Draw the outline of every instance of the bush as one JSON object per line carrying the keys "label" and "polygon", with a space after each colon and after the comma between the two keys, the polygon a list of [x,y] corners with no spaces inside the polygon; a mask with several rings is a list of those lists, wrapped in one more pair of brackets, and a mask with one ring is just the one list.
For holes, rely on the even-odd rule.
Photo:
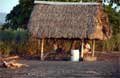
{"label": "bush", "polygon": [[11,53],[12,49],[13,49],[11,45],[9,45],[9,42],[5,41],[4,42],[0,42],[0,51],[1,53],[0,54],[3,55],[7,55],[7,56]]}
{"label": "bush", "polygon": [[108,51],[120,51],[120,33],[117,34],[112,36],[112,38],[108,40],[104,41],[97,41],[96,46],[97,44],[96,48],[97,50]]}
{"label": "bush", "polygon": [[26,49],[24,48],[26,43],[28,39],[28,34],[26,30],[20,29],[14,30],[10,29],[6,29],[4,30],[0,30],[0,50],[1,54],[5,55],[3,54],[7,55],[12,54],[17,54],[21,52],[24,52],[20,50]]}

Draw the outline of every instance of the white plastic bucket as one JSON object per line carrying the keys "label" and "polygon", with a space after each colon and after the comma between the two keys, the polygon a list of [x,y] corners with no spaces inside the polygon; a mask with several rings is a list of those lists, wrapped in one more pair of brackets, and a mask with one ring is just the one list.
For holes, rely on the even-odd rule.
{"label": "white plastic bucket", "polygon": [[71,50],[71,61],[75,61],[73,62],[79,61],[79,50]]}

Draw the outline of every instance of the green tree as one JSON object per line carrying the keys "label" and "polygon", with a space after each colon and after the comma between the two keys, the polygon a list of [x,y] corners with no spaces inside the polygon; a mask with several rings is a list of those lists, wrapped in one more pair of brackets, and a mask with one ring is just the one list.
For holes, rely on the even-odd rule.
{"label": "green tree", "polygon": [[110,26],[112,26],[113,34],[114,35],[118,33],[120,33],[120,12],[116,12],[116,9],[115,8],[111,8],[113,7],[109,5],[110,6],[105,6],[105,11],[107,14],[109,18]]}
{"label": "green tree", "polygon": [[110,4],[111,2],[112,4],[115,3],[119,5],[120,5],[120,0],[110,0]]}
{"label": "green tree", "polygon": [[[109,18],[109,22],[113,32],[113,34],[111,39],[107,41],[104,41],[103,46],[104,46],[104,50],[113,50],[120,51],[120,10],[118,13],[116,10],[120,5],[120,1],[118,0],[111,0],[107,3],[109,3],[109,5],[104,5],[104,9],[107,14]],[[113,9],[113,5],[116,4],[116,5]],[[103,1],[107,1],[109,0],[105,0]]]}
{"label": "green tree", "polygon": [[35,0],[19,0],[19,4],[14,7],[12,11],[8,14],[7,14],[6,18],[6,22],[8,22],[2,27],[7,27],[5,28],[11,27],[13,29],[17,29],[18,27],[26,29],[27,28],[27,24],[32,10],[34,3],[33,5],[34,1]]}

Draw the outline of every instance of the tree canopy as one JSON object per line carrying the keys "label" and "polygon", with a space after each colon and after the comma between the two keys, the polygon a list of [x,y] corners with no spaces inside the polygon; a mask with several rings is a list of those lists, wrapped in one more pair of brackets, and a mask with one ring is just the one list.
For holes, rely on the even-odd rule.
{"label": "tree canopy", "polygon": [[15,6],[9,14],[8,13],[6,17],[6,21],[7,23],[5,25],[6,28],[11,27],[13,29],[17,29],[18,27],[26,29],[27,28],[27,24],[32,10],[34,3],[33,5],[34,1],[35,0],[19,0],[19,4]]}
{"label": "tree canopy", "polygon": [[107,14],[109,18],[110,25],[112,26],[113,34],[115,34],[120,33],[120,12],[116,12],[116,9],[115,9],[110,6],[105,6],[105,11]]}

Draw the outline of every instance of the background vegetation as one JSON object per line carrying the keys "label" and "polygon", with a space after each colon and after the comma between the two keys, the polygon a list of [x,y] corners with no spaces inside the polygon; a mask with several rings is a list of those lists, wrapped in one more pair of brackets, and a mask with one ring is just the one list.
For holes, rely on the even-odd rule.
{"label": "background vegetation", "polygon": [[[0,29],[0,54],[3,55],[17,54],[22,55],[30,55],[35,56],[40,54],[40,48],[39,41],[36,39],[31,38],[30,34],[28,33],[27,28],[28,21],[34,5],[34,0],[19,0],[19,4],[14,7],[12,11],[8,14],[7,14],[6,18],[6,22]],[[117,12],[116,10],[120,5],[120,1],[118,0],[103,0],[105,3],[106,1],[110,4],[108,5],[104,5],[103,3],[104,10],[108,15],[111,28],[112,28],[113,34],[112,38],[110,40],[104,41],[97,41],[96,44],[96,50],[103,51],[108,51],[106,52],[115,51],[120,51],[120,11]],[[66,40],[62,39],[64,40],[57,40],[60,45],[61,43],[63,47],[64,46],[66,51],[68,51],[72,44],[72,40]],[[57,1],[74,2],[81,2],[79,1],[88,2],[93,2],[102,1],[100,0],[45,0],[48,1]],[[55,39],[47,39],[49,40],[45,40],[45,44],[47,44],[45,51],[50,51],[52,48],[52,44],[54,40]],[[79,48],[80,41],[78,40],[76,40],[77,44],[79,44],[75,46],[78,48]],[[113,5],[116,4],[116,5],[113,9]],[[65,43],[65,44],[62,43],[66,42]],[[90,42],[91,44],[91,41]]]}

